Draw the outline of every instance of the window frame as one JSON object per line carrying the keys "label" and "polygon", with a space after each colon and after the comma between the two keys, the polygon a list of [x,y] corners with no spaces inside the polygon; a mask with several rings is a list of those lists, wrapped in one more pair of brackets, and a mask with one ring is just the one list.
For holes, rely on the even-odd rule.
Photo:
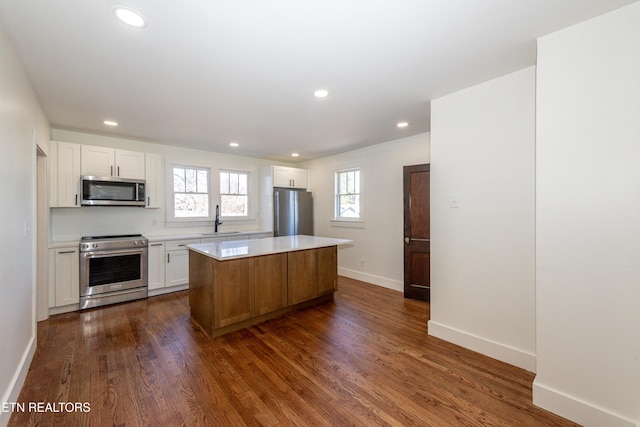
{"label": "window frame", "polygon": [[[175,223],[173,224],[187,223],[192,225],[209,223],[214,220],[213,205],[215,194],[213,190],[212,168],[208,166],[204,166],[184,163],[170,163],[168,168],[167,179],[167,190],[168,195],[167,200],[167,223]],[[177,217],[175,211],[175,197],[176,193],[174,190],[174,168],[189,169],[197,171],[207,171],[207,193],[193,193],[196,194],[207,194],[208,200],[207,206],[208,212],[208,216],[192,217]],[[183,194],[190,194],[190,192],[186,192]],[[184,192],[177,192],[182,194]]]}
{"label": "window frame", "polygon": [[[363,176],[362,168],[358,166],[353,167],[344,168],[334,171],[334,214],[331,222],[333,226],[349,227],[364,228],[363,182],[362,178]],[[359,217],[345,217],[339,215],[339,198],[344,195],[357,195],[359,202]],[[340,193],[339,184],[341,176],[346,173],[354,171],[358,173],[358,193]]]}
{"label": "window frame", "polygon": [[218,192],[221,208],[222,206],[222,198],[226,195],[234,195],[230,193],[223,193],[221,187],[221,173],[240,174],[245,175],[247,179],[246,189],[247,193],[245,194],[247,202],[247,215],[224,215],[221,209],[220,218],[228,221],[252,219],[252,175],[250,171],[243,170],[225,169],[221,168],[218,172]]}

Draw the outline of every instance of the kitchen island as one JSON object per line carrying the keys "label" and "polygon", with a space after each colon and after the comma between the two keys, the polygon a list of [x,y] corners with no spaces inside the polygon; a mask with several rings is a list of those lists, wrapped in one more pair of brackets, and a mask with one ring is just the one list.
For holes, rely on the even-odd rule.
{"label": "kitchen island", "polygon": [[299,235],[251,240],[226,241],[188,245],[189,253],[189,300],[192,318],[202,327],[207,334],[213,337],[332,300],[337,287],[337,247],[353,243],[349,240]]}

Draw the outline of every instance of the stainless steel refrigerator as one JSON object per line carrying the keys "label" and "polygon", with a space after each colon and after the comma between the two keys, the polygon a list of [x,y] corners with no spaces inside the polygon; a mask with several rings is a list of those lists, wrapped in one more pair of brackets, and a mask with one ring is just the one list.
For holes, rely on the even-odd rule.
{"label": "stainless steel refrigerator", "polygon": [[313,235],[313,204],[312,193],[304,190],[296,190],[281,188],[275,188],[273,200],[274,212],[274,237],[280,236],[297,235]]}

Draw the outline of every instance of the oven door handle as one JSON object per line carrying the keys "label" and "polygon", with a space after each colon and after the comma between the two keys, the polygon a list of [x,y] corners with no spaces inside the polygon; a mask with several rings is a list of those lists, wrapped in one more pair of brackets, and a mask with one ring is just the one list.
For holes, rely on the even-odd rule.
{"label": "oven door handle", "polygon": [[81,255],[85,258],[101,258],[120,255],[128,255],[143,254],[148,248],[138,248],[136,249],[130,249],[108,250],[103,251],[83,252]]}

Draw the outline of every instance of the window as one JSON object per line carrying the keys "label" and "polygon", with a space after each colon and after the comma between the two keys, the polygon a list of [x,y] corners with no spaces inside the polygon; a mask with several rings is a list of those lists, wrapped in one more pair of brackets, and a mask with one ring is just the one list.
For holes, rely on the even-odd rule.
{"label": "window", "polygon": [[336,219],[358,220],[361,218],[360,199],[360,168],[342,170],[336,172]]}
{"label": "window", "polygon": [[198,220],[206,220],[210,219],[209,169],[205,168],[178,166],[173,166],[173,207],[174,219],[179,220],[185,220],[189,219]]}
{"label": "window", "polygon": [[249,184],[249,175],[247,172],[225,171],[220,171],[220,186],[221,208],[220,214],[224,217],[248,217],[249,213],[249,197],[248,192]]}

